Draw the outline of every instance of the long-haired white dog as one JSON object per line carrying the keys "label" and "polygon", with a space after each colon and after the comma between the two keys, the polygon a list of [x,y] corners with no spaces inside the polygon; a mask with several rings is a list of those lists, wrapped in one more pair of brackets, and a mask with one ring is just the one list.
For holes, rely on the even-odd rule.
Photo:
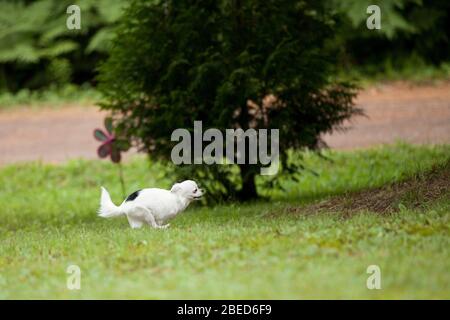
{"label": "long-haired white dog", "polygon": [[126,215],[129,223],[132,228],[139,228],[146,224],[154,228],[166,228],[170,225],[165,223],[170,219],[174,217],[185,209],[189,205],[191,201],[200,199],[203,194],[203,190],[199,189],[195,181],[188,180],[174,184],[170,191],[156,188],[149,188],[136,191],[127,197],[120,206],[116,206],[112,201],[108,191],[102,186],[102,190],[100,203],[99,216],[105,218],[111,218]]}

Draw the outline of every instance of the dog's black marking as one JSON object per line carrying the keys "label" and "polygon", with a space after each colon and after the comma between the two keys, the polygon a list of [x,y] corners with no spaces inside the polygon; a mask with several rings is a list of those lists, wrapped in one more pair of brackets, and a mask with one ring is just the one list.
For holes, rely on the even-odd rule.
{"label": "dog's black marking", "polygon": [[137,198],[141,190],[138,190],[136,191],[131,194],[126,198],[125,202],[132,201]]}

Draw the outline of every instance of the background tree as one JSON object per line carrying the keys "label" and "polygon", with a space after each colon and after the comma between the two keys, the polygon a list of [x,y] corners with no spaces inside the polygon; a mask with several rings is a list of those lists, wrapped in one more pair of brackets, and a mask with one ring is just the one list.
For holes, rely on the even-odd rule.
{"label": "background tree", "polygon": [[[415,79],[436,69],[448,77],[450,73],[450,1],[444,0],[329,0],[330,9],[342,13],[341,17],[336,25],[336,37],[332,45],[339,49],[338,60],[342,74],[361,76],[365,78],[373,78],[378,76],[382,79],[388,77],[392,79],[401,78]],[[378,5],[381,10],[381,29],[376,31],[368,30],[366,26],[366,20],[369,14],[363,14],[369,5]]]}
{"label": "background tree", "polygon": [[[337,128],[348,118],[359,111],[353,106],[354,88],[349,84],[332,82],[333,61],[324,43],[333,37],[333,17],[327,13],[322,1],[292,1],[284,0],[262,1],[218,0],[196,1],[148,1],[138,0],[133,3],[124,14],[110,57],[101,69],[100,86],[105,98],[102,107],[112,111],[118,131],[135,142],[152,157],[169,159],[173,144],[170,140],[172,131],[177,128],[192,129],[194,120],[203,120],[203,128],[243,128],[276,128],[280,130],[280,147],[283,170],[291,172],[296,171],[287,156],[289,149],[314,148],[321,144],[320,135]],[[255,178],[259,171],[259,165],[239,165],[239,176],[234,175],[231,167],[215,165],[191,165],[178,168],[180,176],[199,177],[202,182],[214,181],[215,187],[208,187],[216,194],[237,196],[243,200],[257,197]]]}

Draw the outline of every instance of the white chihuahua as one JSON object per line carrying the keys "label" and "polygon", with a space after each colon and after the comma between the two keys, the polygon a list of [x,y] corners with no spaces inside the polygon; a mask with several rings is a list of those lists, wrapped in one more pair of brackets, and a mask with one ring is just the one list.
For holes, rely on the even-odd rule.
{"label": "white chihuahua", "polygon": [[154,228],[167,228],[170,224],[165,224],[167,220],[171,219],[184,210],[189,205],[192,200],[197,200],[201,198],[203,194],[203,190],[199,189],[195,181],[187,180],[180,183],[174,184],[170,191],[156,188],[149,188],[136,191],[127,197],[120,206],[116,206],[112,201],[108,192],[105,188],[101,187],[102,190],[99,213],[100,217],[108,218],[126,215],[129,223],[132,228],[139,228],[146,223]]}

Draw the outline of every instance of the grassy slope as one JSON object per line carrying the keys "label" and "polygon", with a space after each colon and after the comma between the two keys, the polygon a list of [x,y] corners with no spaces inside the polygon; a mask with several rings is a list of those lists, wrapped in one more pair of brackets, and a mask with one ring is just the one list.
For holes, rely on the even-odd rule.
{"label": "grassy slope", "polygon": [[[306,217],[295,215],[271,215],[289,206],[390,182],[445,161],[450,156],[450,146],[432,147],[397,146],[347,153],[328,152],[334,162],[327,162],[309,154],[305,160],[321,177],[305,174],[299,183],[285,183],[288,194],[266,191],[275,200],[244,205],[226,204],[212,208],[193,206],[184,214],[175,219],[168,230],[130,230],[125,219],[103,220],[95,217],[101,183],[109,188],[116,203],[121,196],[115,167],[109,163],[97,161],[75,161],[62,166],[35,164],[14,165],[0,169],[0,298],[387,298],[449,298],[450,275],[449,235],[450,201],[447,197],[416,212],[404,204],[400,212],[392,216],[381,216],[365,212],[346,220],[338,213],[320,214]],[[149,168],[146,161],[137,159],[125,166],[129,192],[148,184],[167,188],[171,181],[163,176],[164,169],[155,163]],[[69,291],[66,287],[66,267],[75,263],[82,269],[82,287],[80,291]],[[382,290],[367,290],[366,285],[366,267],[372,264],[380,265],[382,274]]]}

